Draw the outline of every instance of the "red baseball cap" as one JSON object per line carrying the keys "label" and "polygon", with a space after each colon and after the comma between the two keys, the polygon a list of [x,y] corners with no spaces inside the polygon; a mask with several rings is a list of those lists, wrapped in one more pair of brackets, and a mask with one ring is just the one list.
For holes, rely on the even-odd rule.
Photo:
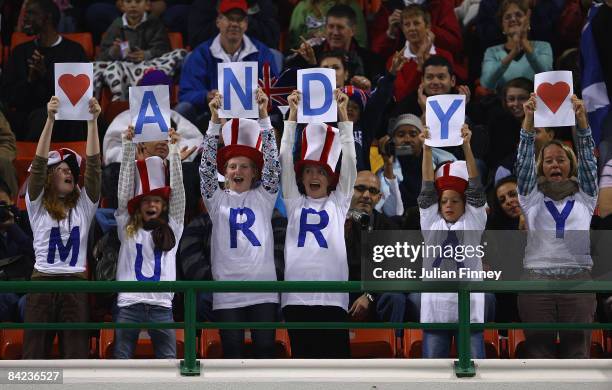
{"label": "red baseball cap", "polygon": [[218,11],[222,14],[224,14],[232,10],[237,9],[242,11],[246,14],[248,10],[247,0],[221,0],[219,4]]}

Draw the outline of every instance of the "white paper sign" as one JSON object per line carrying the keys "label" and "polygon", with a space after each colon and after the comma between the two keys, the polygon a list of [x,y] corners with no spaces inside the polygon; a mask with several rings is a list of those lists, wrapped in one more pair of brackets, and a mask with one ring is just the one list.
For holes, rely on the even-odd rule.
{"label": "white paper sign", "polygon": [[458,94],[456,95],[438,95],[428,97],[426,101],[426,123],[429,128],[430,138],[424,141],[426,145],[434,147],[441,147],[461,145],[463,142],[461,135],[461,129],[465,121],[465,95]]}
{"label": "white paper sign", "polygon": [[93,63],[56,63],[54,68],[55,72],[55,95],[59,100],[59,107],[58,112],[55,117],[58,120],[89,120],[93,119],[93,115],[89,111],[89,102],[93,95]]}
{"label": "white paper sign", "polygon": [[298,105],[297,120],[298,123],[308,123],[315,122],[324,123],[337,121],[337,103],[334,97],[334,90],[336,87],[336,77],[334,69],[322,68],[315,68],[311,69],[302,69],[297,71],[297,88],[301,93],[301,98]]}
{"label": "white paper sign", "polygon": [[536,110],[534,114],[534,127],[547,127],[570,126],[575,125],[575,115],[571,100],[573,93],[573,80],[571,71],[550,71],[536,74],[534,89],[536,92]]}
{"label": "white paper sign", "polygon": [[131,122],[135,133],[134,142],[145,142],[161,140],[167,140],[170,126],[170,106],[169,87],[166,85],[159,85],[155,86],[135,86],[129,88],[129,95]]}
{"label": "white paper sign", "polygon": [[222,96],[222,107],[219,111],[219,118],[259,118],[259,113],[256,100],[256,93],[258,82],[258,62],[231,62],[231,63],[218,63],[218,88]]}

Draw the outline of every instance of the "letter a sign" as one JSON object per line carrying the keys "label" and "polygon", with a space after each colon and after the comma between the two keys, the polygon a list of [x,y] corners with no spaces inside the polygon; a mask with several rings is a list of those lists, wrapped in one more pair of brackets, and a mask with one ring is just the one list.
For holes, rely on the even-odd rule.
{"label": "letter a sign", "polygon": [[161,140],[167,140],[170,120],[169,88],[166,84],[156,86],[137,86],[129,88],[130,113],[135,134],[134,142],[145,142]]}

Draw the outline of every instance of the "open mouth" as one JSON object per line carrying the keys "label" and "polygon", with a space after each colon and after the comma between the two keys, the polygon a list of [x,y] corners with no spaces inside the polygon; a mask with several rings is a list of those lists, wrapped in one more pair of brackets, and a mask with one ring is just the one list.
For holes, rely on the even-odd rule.
{"label": "open mouth", "polygon": [[551,179],[562,179],[562,173],[557,171],[553,172],[552,171],[550,175]]}
{"label": "open mouth", "polygon": [[150,217],[154,217],[156,215],[156,211],[152,210],[147,210],[145,213],[146,215]]}
{"label": "open mouth", "polygon": [[233,178],[234,183],[239,184],[240,184],[244,182],[244,178],[239,176],[237,176]]}
{"label": "open mouth", "polygon": [[68,178],[63,181],[67,184],[72,184],[73,182],[74,181],[70,178]]}
{"label": "open mouth", "polygon": [[321,189],[321,185],[320,182],[316,181],[314,181],[309,184],[309,188],[313,191],[317,191]]}

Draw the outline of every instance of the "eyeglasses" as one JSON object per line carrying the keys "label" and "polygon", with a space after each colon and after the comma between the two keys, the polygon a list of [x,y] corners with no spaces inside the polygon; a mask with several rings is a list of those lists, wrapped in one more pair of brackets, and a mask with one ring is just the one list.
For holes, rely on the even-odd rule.
{"label": "eyeglasses", "polygon": [[354,190],[359,192],[361,193],[365,193],[365,191],[369,191],[371,195],[376,195],[380,193],[380,191],[378,188],[372,187],[368,187],[364,185],[356,185],[355,187],[354,185]]}

